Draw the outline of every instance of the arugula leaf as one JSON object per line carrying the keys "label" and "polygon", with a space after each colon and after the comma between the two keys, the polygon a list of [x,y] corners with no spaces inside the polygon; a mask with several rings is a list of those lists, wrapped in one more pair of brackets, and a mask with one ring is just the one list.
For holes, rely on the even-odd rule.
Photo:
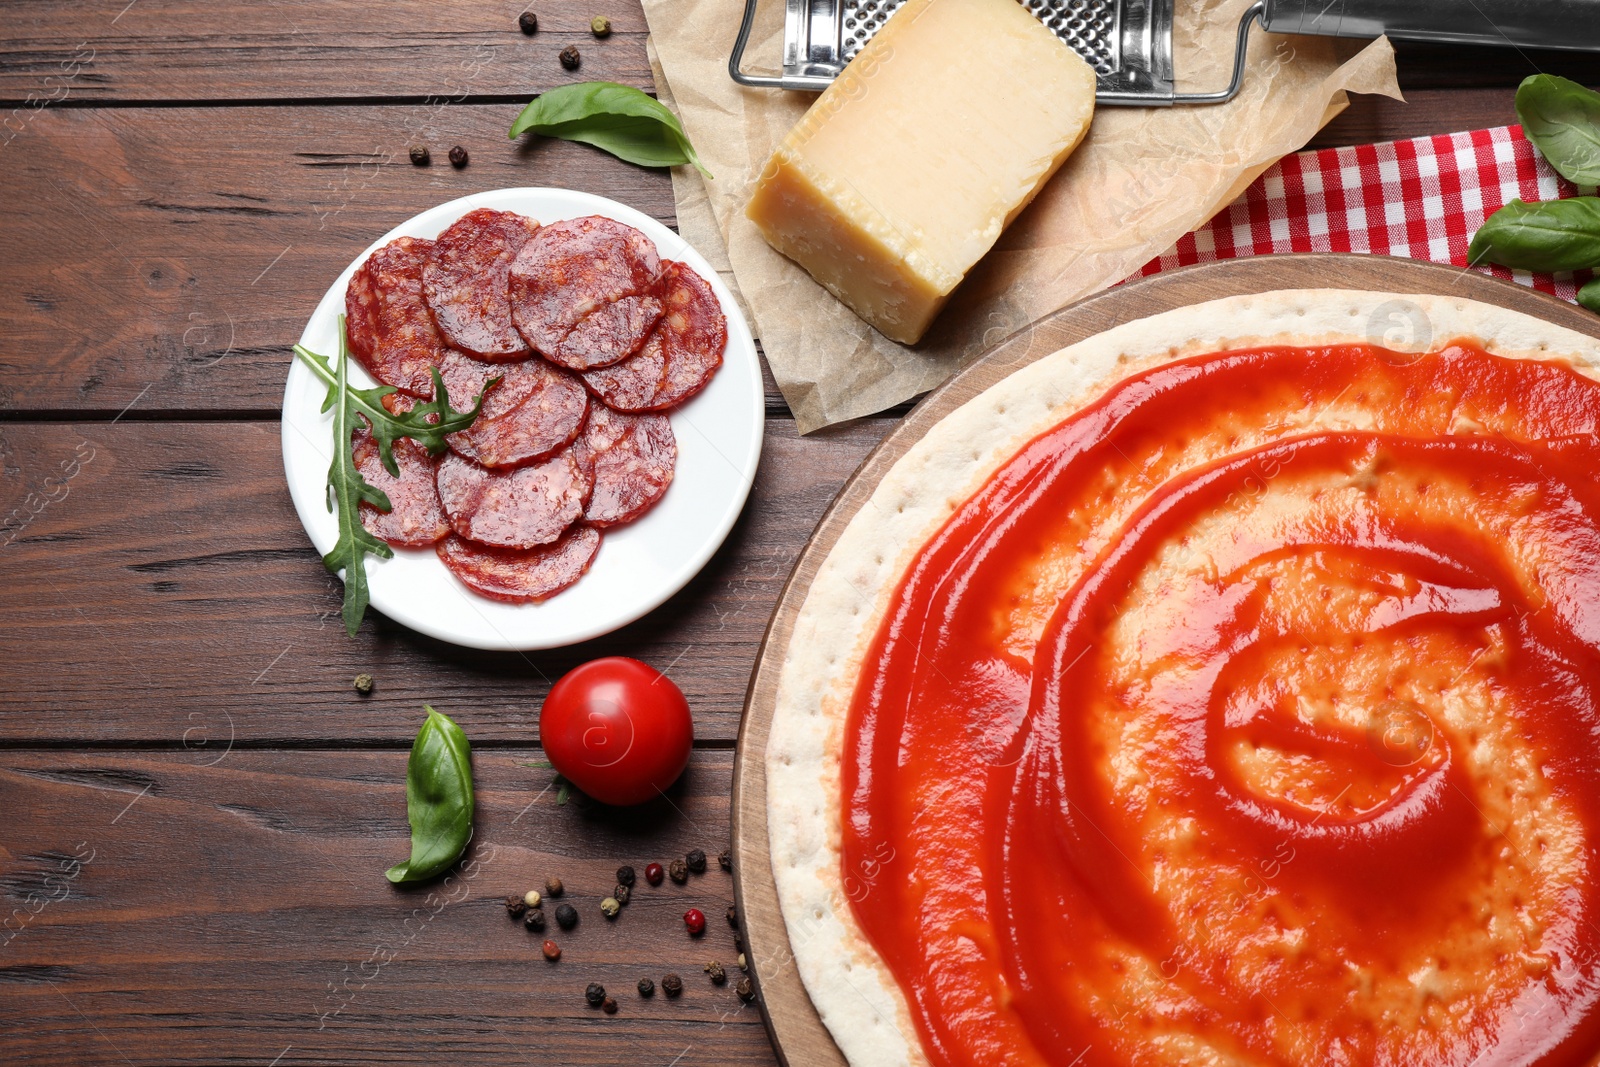
{"label": "arugula leaf", "polygon": [[388,385],[364,390],[351,385],[348,375],[349,357],[345,315],[338,316],[340,347],[336,363],[297,344],[293,352],[328,388],[321,411],[333,411],[334,448],[328,479],[328,510],[337,514],[339,535],[334,547],[322,558],[329,573],[344,572],[343,621],[348,634],[354,637],[370,600],[364,556],[392,557],[392,548],[366,530],[360,519],[359,504],[364,501],[387,513],[393,507],[387,495],[364,480],[352,454],[352,436],[364,419],[378,447],[381,461],[390,474],[398,477],[398,467],[392,453],[393,442],[402,437],[411,437],[433,454],[447,448],[446,435],[469,427],[477,418],[488,390],[498,385],[499,378],[490,379],[469,412],[451,410],[447,390],[437,368],[433,368],[434,399],[400,415],[391,414],[382,404],[382,398],[397,391]]}
{"label": "arugula leaf", "polygon": [[1576,82],[1553,75],[1537,74],[1524,79],[1516,92],[1515,107],[1526,134],[1559,174],[1580,186],[1600,186],[1600,95]]}
{"label": "arugula leaf", "polygon": [[411,834],[411,852],[408,860],[390,868],[385,875],[391,883],[404,884],[426,881],[444,872],[460,858],[471,838],[475,802],[469,740],[457,724],[428,705],[424,705],[427,716],[414,741],[407,765],[407,808]]}
{"label": "arugula leaf", "polygon": [[1600,314],[1600,278],[1591,281],[1581,288],[1577,294],[1577,302],[1584,307]]}
{"label": "arugula leaf", "polygon": [[1469,265],[1489,261],[1513,268],[1544,272],[1570,271],[1600,266],[1600,197],[1574,197],[1560,200],[1531,203],[1514,200],[1490,216],[1474,236],[1468,251]]}
{"label": "arugula leaf", "polygon": [[713,178],[700,161],[677,117],[667,107],[638,89],[612,82],[596,81],[562,86],[541,94],[523,109],[511,126],[508,136],[513,139],[529,131],[545,136],[588,143],[629,162],[656,168],[691,163],[707,179]]}

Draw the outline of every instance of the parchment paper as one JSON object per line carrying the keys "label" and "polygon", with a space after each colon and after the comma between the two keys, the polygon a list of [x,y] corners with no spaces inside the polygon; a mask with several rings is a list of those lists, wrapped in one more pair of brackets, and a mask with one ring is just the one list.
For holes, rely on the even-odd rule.
{"label": "parchment paper", "polygon": [[[1098,109],[1087,139],[964,282],[923,340],[911,348],[884,338],[768,245],[742,212],[754,181],[771,151],[815,98],[814,94],[741,88],[728,77],[727,63],[742,12],[742,0],[643,0],[657,65],[657,88],[674,104],[713,181],[676,167],[673,178],[681,228],[711,258],[704,212],[708,208],[771,369],[803,433],[882,409],[929,390],[979,353],[1030,323],[1073,301],[1124,279],[1235,198],[1263,170],[1303,145],[1347,104],[1347,91],[1399,96],[1391,47],[1382,38],[1366,46],[1322,38],[1269,35],[1253,27],[1243,91],[1231,104],[1216,106]],[[1179,91],[1211,91],[1229,80],[1237,21],[1252,0],[1179,0],[1173,36]],[[746,57],[746,69],[771,69],[781,52],[782,3],[763,0]]]}

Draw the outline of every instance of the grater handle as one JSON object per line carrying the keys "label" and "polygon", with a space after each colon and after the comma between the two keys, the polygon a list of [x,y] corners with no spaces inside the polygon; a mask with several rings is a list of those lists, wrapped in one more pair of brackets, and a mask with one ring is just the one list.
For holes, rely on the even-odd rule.
{"label": "grater handle", "polygon": [[1266,0],[1262,21],[1268,32],[1368,38],[1386,34],[1390,37],[1432,42],[1580,50],[1600,50],[1600,0],[1330,0]]}

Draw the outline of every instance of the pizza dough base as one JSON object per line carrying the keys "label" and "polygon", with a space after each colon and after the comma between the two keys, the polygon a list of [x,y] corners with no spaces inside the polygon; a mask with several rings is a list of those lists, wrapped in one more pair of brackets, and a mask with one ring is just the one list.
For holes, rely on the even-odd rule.
{"label": "pizza dough base", "polygon": [[[1259,346],[1370,343],[1407,353],[1437,350],[1456,338],[1471,340],[1498,356],[1565,361],[1600,380],[1600,340],[1495,305],[1432,296],[1326,289],[1278,291],[1206,302],[1128,323],[1053,353],[1019,370],[943,418],[894,465],[848,525],[819,569],[797,617],[781,673],[765,760],[769,835],[775,885],[799,973],[820,1017],[852,1067],[895,1067],[928,1064],[901,988],[858,926],[841,886],[839,764],[844,724],[860,665],[899,579],[916,553],[962,503],[1027,442],[1069,417],[1126,376],[1172,359]],[[1404,329],[1404,339],[1387,335],[1393,326]]]}

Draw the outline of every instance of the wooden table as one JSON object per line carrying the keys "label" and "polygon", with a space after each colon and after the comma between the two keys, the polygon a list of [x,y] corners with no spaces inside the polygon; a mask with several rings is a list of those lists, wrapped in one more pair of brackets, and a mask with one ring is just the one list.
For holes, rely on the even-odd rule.
{"label": "wooden table", "polygon": [[[375,236],[413,213],[468,192],[516,184],[592,190],[674,222],[669,179],[574,144],[508,142],[504,130],[530,95],[564,81],[601,77],[649,88],[644,19],[632,1],[540,0],[538,36],[518,33],[519,3],[399,0],[380,5],[293,0],[230,6],[198,0],[12,1],[0,28],[0,235],[0,594],[0,914],[0,1062],[11,1064],[569,1063],[690,1065],[774,1062],[758,1012],[700,973],[706,960],[734,963],[734,933],[722,919],[732,880],[715,866],[682,888],[642,889],[615,925],[597,913],[617,868],[727,845],[731,764],[745,686],[767,616],[792,562],[830,498],[900,412],[801,439],[769,379],[767,446],[749,507],[725,546],[684,592],[644,620],[584,647],[526,655],[464,652],[372,617],[353,641],[339,629],[340,585],[324,573],[293,512],[281,472],[278,411],[291,345],[330,279]],[[619,652],[663,667],[691,699],[699,738],[689,774],[664,802],[625,814],[558,800],[535,743],[538,706],[551,681],[579,661]],[[1596,58],[1405,47],[1400,61],[1409,104],[1360,98],[1315,143],[1344,144],[1513,122],[1512,87],[1535,68],[1600,82]],[[403,768],[425,701],[451,713],[473,740],[480,794],[472,867],[448,886],[400,893],[381,874],[407,851]],[[558,875],[584,917],[552,966],[501,902]],[[639,999],[637,979],[682,974],[682,997]],[[591,980],[619,994],[620,1013],[605,1017],[583,1003]],[[713,918],[706,937],[689,941],[678,917],[692,904]],[[568,43],[583,50],[583,69],[567,74],[555,56]],[[599,42],[586,29],[592,14],[609,14],[617,32]],[[472,153],[463,171],[444,162],[455,143]],[[407,162],[413,144],[432,149],[431,168]],[[351,688],[358,671],[377,678],[370,698]]]}

